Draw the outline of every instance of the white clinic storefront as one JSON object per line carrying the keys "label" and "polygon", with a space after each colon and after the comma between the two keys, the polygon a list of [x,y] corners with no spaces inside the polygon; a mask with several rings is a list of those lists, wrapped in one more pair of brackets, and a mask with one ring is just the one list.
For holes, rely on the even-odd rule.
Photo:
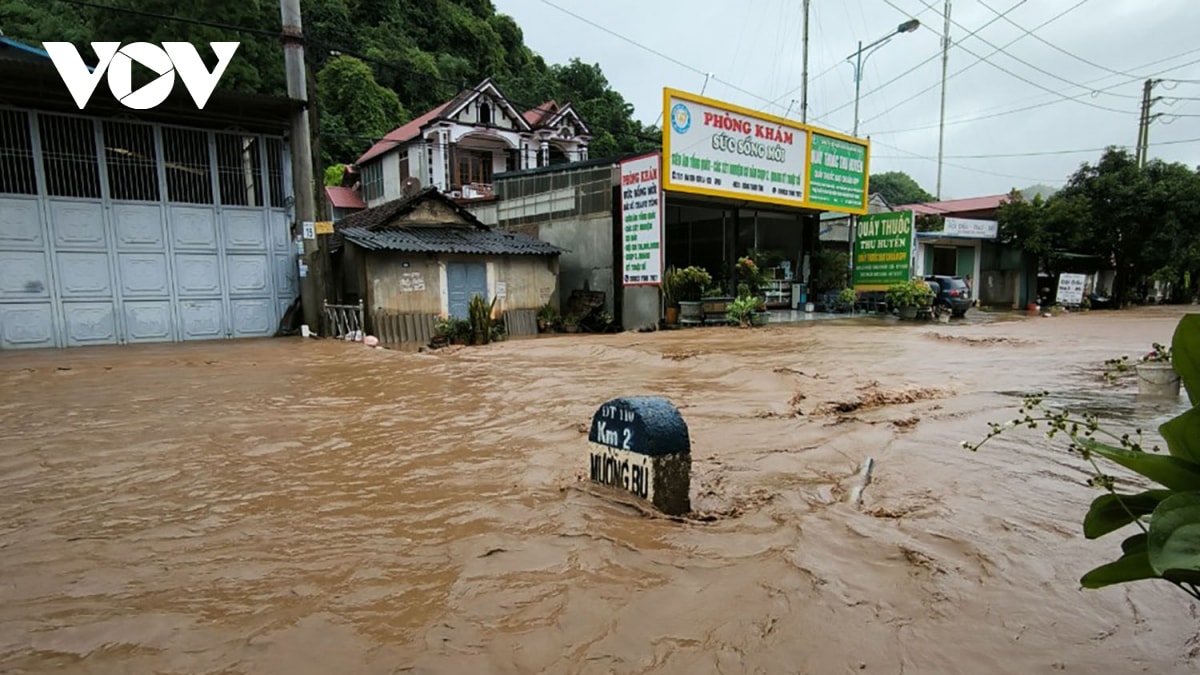
{"label": "white clinic storefront", "polygon": [[917,232],[917,250],[913,268],[925,276],[936,275],[961,277],[969,284],[972,300],[979,300],[981,272],[984,242],[995,242],[998,234],[997,221],[954,218],[946,218],[941,232]]}

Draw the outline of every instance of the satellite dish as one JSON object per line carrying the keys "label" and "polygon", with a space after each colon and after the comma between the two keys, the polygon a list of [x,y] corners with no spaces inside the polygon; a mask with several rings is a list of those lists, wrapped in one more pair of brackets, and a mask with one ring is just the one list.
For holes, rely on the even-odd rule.
{"label": "satellite dish", "polygon": [[421,189],[421,185],[420,180],[416,177],[411,176],[406,178],[402,181],[401,188],[402,194],[406,197],[411,197],[418,193]]}

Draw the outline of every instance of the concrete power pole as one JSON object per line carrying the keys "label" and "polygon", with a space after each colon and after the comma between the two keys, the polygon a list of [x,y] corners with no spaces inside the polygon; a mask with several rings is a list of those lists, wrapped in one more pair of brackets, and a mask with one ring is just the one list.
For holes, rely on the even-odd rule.
{"label": "concrete power pole", "polygon": [[1152,96],[1153,87],[1162,80],[1148,79],[1144,83],[1139,122],[1137,144],[1135,154],[1138,167],[1143,167],[1147,160],[1149,141],[1149,128],[1152,121],[1160,115],[1151,114],[1151,108],[1158,98]]}
{"label": "concrete power pole", "polygon": [[948,53],[951,42],[949,31],[951,26],[951,0],[946,0],[944,10],[944,28],[942,44],[943,49],[942,60],[942,71],[938,155],[936,189],[936,199],[941,200],[942,179],[943,173],[944,139],[946,96],[946,87],[948,63]]}
{"label": "concrete power pole", "polygon": [[802,66],[801,105],[801,119],[802,123],[807,123],[808,96],[808,75],[809,53],[809,30],[810,0],[803,0]]}
{"label": "concrete power pole", "polygon": [[[316,220],[311,132],[308,109],[309,104],[300,7],[300,0],[280,0],[281,15],[288,97],[300,103],[292,115],[290,135],[295,219],[298,224]],[[319,281],[317,275],[318,248],[315,238],[303,240],[304,251],[301,261],[309,271],[300,281],[304,321],[314,331],[320,331],[321,302]]]}

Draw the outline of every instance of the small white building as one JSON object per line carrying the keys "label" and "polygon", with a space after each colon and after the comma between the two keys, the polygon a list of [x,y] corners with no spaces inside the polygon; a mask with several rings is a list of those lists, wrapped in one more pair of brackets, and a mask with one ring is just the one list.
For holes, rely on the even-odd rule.
{"label": "small white building", "polygon": [[569,103],[561,105],[551,101],[521,113],[489,78],[389,133],[359,158],[356,163],[360,178],[362,200],[371,207],[401,198],[422,188],[433,187],[450,197],[462,200],[493,197],[493,176],[499,173],[587,159],[590,130]]}

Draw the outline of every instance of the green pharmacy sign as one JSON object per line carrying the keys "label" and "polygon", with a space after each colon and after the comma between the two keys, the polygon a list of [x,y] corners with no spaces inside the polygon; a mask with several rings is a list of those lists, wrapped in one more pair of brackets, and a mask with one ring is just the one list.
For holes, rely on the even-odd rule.
{"label": "green pharmacy sign", "polygon": [[809,202],[816,207],[828,207],[835,210],[859,211],[865,209],[867,173],[867,147],[859,142],[853,142],[813,132],[811,140],[809,174]]}
{"label": "green pharmacy sign", "polygon": [[892,285],[910,280],[914,230],[914,215],[912,211],[872,214],[859,217],[854,242],[853,285],[856,291],[874,291],[883,290]]}

